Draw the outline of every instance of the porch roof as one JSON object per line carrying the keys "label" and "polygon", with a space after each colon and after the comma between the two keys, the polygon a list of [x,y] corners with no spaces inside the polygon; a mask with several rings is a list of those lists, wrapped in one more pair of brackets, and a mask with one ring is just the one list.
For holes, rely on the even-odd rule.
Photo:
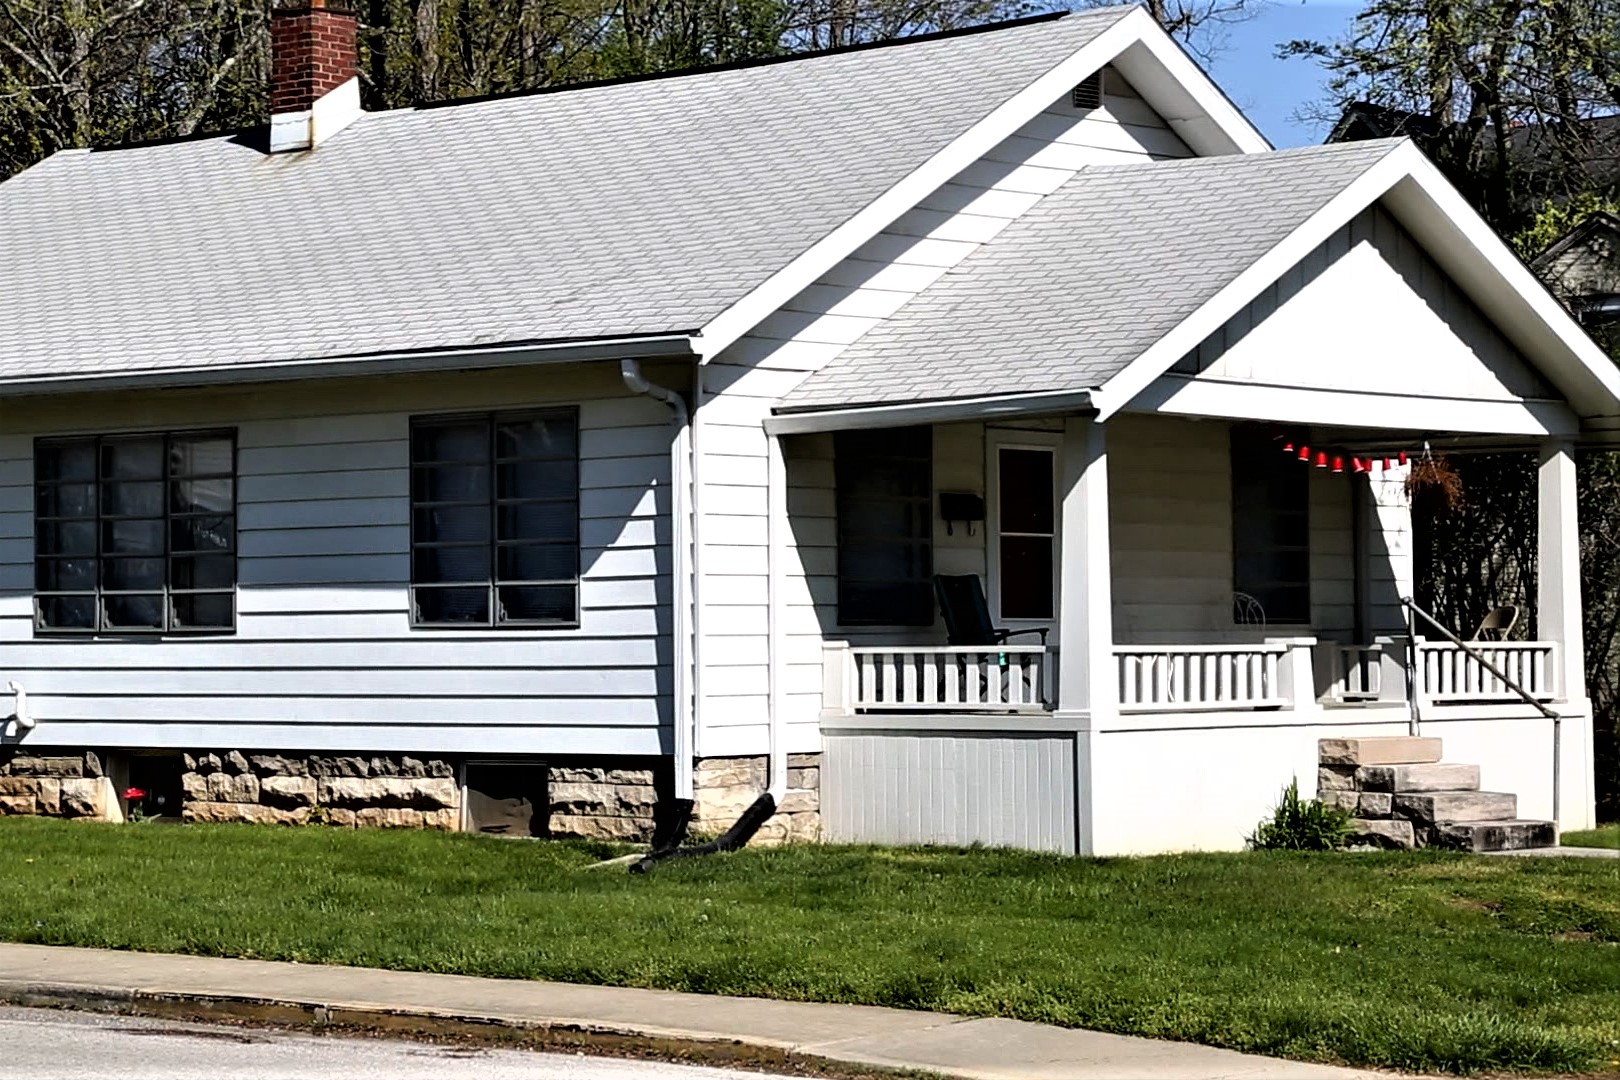
{"label": "porch roof", "polygon": [[1275,152],[1087,168],[964,261],[960,266],[803,383],[781,403],[782,411],[1099,388],[1398,145],[1400,140],[1377,140]]}
{"label": "porch roof", "polygon": [[1620,414],[1620,384],[1609,361],[1407,139],[1367,141],[1260,153],[1086,168],[895,314],[804,381],[778,404],[777,414],[919,412],[969,401],[998,412],[1083,404],[1104,415],[1117,411],[1229,316],[1287,270],[1327,234],[1379,199],[1399,202],[1399,218],[1428,217],[1419,238],[1442,236],[1454,248],[1441,263],[1457,279],[1515,342],[1587,416]]}

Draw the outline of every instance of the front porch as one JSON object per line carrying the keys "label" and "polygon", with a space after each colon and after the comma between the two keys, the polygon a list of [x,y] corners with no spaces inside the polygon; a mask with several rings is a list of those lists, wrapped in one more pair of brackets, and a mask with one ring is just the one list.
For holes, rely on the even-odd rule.
{"label": "front porch", "polygon": [[[874,578],[840,529],[837,568],[820,601],[820,722],[825,748],[823,811],[831,839],[998,843],[1097,854],[1237,847],[1292,778],[1307,796],[1316,794],[1315,740],[1350,735],[1434,734],[1483,771],[1488,788],[1517,793],[1522,814],[1585,828],[1590,809],[1579,627],[1572,453],[1562,440],[1523,440],[1540,454],[1540,605],[1518,623],[1536,639],[1472,642],[1466,650],[1432,632],[1412,635],[1402,598],[1412,595],[1411,526],[1400,469],[1359,474],[1290,461],[1284,484],[1245,492],[1246,443],[1260,425],[1211,418],[1123,415],[1103,426],[1081,416],[1002,425],[956,423],[931,429],[928,490],[907,496],[926,519],[934,572],[980,576],[994,624],[1018,630],[1048,629],[1047,643],[949,644],[936,608],[905,625],[852,622],[840,617],[847,581]],[[1435,432],[1293,428],[1328,446],[1420,445]],[[939,513],[951,492],[982,494],[987,512],[979,523],[948,522]],[[819,443],[787,444],[790,484],[805,456],[837,466],[836,439],[812,435]],[[883,463],[863,448],[862,475],[882,475]],[[1050,488],[1045,517],[1029,495]],[[872,557],[918,578],[915,565]],[[881,595],[902,598],[899,573]],[[1047,588],[1043,607],[1030,582]]]}

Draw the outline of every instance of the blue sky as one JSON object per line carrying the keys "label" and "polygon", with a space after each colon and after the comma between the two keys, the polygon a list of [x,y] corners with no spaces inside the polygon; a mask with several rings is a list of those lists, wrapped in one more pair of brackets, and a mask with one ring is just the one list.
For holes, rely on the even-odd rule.
{"label": "blue sky", "polygon": [[1361,4],[1337,0],[1275,0],[1256,17],[1222,30],[1226,42],[1207,66],[1214,79],[1277,147],[1289,147],[1319,143],[1327,135],[1327,127],[1294,118],[1299,107],[1323,98],[1324,70],[1314,61],[1301,58],[1278,60],[1274,55],[1278,43],[1298,38],[1332,41],[1342,37]]}

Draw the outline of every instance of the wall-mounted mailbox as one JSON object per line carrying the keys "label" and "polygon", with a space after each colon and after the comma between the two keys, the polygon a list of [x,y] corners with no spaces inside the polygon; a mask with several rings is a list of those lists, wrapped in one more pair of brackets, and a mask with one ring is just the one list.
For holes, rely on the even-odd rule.
{"label": "wall-mounted mailbox", "polygon": [[974,493],[958,492],[940,492],[938,497],[940,515],[947,525],[947,535],[952,534],[954,522],[966,522],[968,535],[973,535],[973,524],[985,520],[985,503],[982,496]]}

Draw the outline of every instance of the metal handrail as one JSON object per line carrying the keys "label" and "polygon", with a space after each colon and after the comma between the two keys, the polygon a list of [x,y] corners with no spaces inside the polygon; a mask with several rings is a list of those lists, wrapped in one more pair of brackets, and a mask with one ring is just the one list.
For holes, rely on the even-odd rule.
{"label": "metal handrail", "polygon": [[1488,660],[1482,652],[1460,638],[1435,617],[1420,607],[1409,597],[1401,597],[1401,603],[1409,610],[1408,623],[1410,635],[1408,650],[1409,697],[1412,709],[1412,735],[1418,735],[1419,716],[1416,693],[1420,676],[1417,666],[1417,640],[1411,615],[1420,616],[1437,629],[1442,635],[1515,692],[1522,699],[1553,723],[1552,772],[1552,800],[1553,818],[1557,821],[1561,803],[1561,715],[1530,695],[1517,681],[1509,677]]}
{"label": "metal handrail", "polygon": [[[1489,661],[1481,651],[1459,637],[1430,614],[1414,603],[1413,599],[1402,597],[1401,602],[1415,614],[1423,618],[1441,632],[1444,637],[1463,651],[1522,698],[1525,702],[1535,708],[1546,718],[1558,720],[1558,714],[1530,694],[1515,680],[1511,678]],[[1417,678],[1414,659],[1413,679]]]}

